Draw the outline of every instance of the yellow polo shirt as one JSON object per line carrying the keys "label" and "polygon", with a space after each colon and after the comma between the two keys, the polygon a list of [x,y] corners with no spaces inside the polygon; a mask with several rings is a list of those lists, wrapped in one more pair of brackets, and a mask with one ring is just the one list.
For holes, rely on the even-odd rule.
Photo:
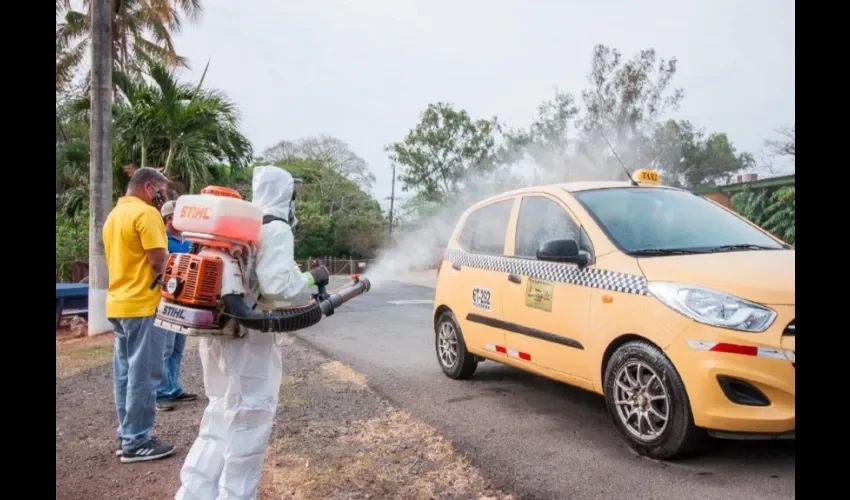
{"label": "yellow polo shirt", "polygon": [[103,227],[103,241],[109,276],[109,283],[106,301],[106,314],[108,318],[134,318],[154,315],[160,299],[160,287],[150,288],[154,275],[144,251],[160,248],[167,249],[166,231],[162,217],[157,209],[138,198],[131,196],[126,196],[119,199],[115,207],[108,216]]}

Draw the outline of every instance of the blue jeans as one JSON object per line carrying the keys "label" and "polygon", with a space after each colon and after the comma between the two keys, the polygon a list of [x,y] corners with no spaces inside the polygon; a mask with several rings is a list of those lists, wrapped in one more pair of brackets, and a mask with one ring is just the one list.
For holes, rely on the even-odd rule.
{"label": "blue jeans", "polygon": [[155,390],[162,377],[162,356],[165,338],[162,333],[153,328],[154,316],[135,318],[109,318],[114,330],[114,383],[115,401],[118,419],[118,433],[122,441],[122,450],[131,451],[146,443],[150,438],[155,419]]}
{"label": "blue jeans", "polygon": [[179,381],[182,360],[186,342],[188,336],[154,327],[154,329],[160,331],[164,336],[163,367],[163,373],[162,380],[156,390],[156,397],[168,399],[177,397],[183,394],[183,389]]}

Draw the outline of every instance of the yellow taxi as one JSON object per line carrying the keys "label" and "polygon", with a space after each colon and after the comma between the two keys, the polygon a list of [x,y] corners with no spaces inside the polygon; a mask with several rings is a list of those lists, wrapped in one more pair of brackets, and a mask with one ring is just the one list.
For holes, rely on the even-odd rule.
{"label": "yellow taxi", "polygon": [[492,360],[604,395],[610,415],[629,444],[640,453],[658,459],[672,459],[696,451],[703,435],[732,439],[795,438],[795,249],[719,204],[682,190],[661,185],[658,172],[640,170],[627,182],[581,182],[526,188],[494,196],[469,208],[460,218],[439,265],[434,307],[435,348],[443,373],[456,380],[471,377],[480,361]]}

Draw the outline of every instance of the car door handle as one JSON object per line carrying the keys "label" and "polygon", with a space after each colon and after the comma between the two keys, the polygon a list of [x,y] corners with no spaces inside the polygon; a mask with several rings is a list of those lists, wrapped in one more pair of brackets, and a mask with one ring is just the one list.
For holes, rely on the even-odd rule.
{"label": "car door handle", "polygon": [[513,274],[509,274],[508,277],[508,281],[513,282],[511,283],[521,284],[522,280],[520,276],[518,275]]}
{"label": "car door handle", "polygon": [[462,270],[461,269],[461,265],[457,263],[453,262],[452,265],[452,269],[458,271]]}

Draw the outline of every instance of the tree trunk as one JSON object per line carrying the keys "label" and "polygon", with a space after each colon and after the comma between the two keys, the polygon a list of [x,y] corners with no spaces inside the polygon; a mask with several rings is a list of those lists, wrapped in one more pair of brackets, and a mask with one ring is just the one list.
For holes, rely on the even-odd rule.
{"label": "tree trunk", "polygon": [[108,273],[102,241],[102,230],[104,222],[112,207],[112,55],[111,32],[111,0],[92,0],[92,11],[91,43],[92,51],[91,74],[90,179],[89,284],[89,296],[88,335],[95,335],[109,332],[112,328],[106,317],[105,303],[108,286]]}
{"label": "tree trunk", "polygon": [[171,165],[173,161],[174,152],[176,147],[174,143],[172,142],[169,147],[168,153],[163,171],[163,173],[167,176],[170,172]]}

